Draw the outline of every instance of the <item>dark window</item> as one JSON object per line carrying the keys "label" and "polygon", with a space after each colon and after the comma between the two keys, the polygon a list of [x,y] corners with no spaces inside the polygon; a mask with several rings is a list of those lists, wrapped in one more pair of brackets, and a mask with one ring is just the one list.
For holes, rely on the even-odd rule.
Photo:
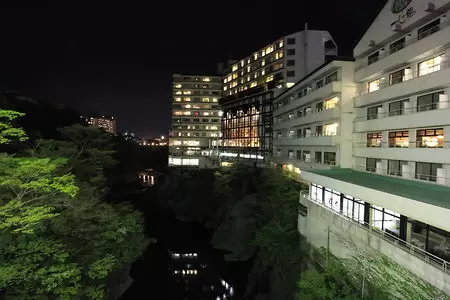
{"label": "dark window", "polygon": [[325,85],[338,80],[338,76],[337,72],[335,72],[325,77]]}
{"label": "dark window", "polygon": [[302,157],[301,150],[297,150],[296,153],[296,158],[297,160],[301,160]]}
{"label": "dark window", "polygon": [[198,123],[199,121],[200,123],[200,119],[196,118],[194,118],[193,121],[194,122]]}
{"label": "dark window", "polygon": [[322,111],[323,109],[324,103],[322,102],[320,102],[316,104],[316,110],[318,111]]}
{"label": "dark window", "polygon": [[440,30],[440,20],[439,18],[434,21],[422,27],[418,30],[418,38],[419,40],[428,36]]}
{"label": "dark window", "polygon": [[202,122],[207,123],[209,122],[209,119],[202,119]]}
{"label": "dark window", "polygon": [[304,150],[302,154],[302,160],[306,162],[311,162],[311,152],[309,151]]}
{"label": "dark window", "polygon": [[294,151],[292,150],[288,150],[288,159],[294,159]]}
{"label": "dark window", "polygon": [[368,65],[375,63],[377,60],[378,62],[379,57],[379,53],[378,51],[368,56]]}
{"label": "dark window", "polygon": [[393,116],[402,115],[404,114],[405,107],[405,103],[409,101],[407,100],[402,100],[398,101],[389,103],[389,116]]}
{"label": "dark window", "polygon": [[367,147],[381,147],[382,145],[382,133],[380,132],[376,132],[378,133],[367,133]]}
{"label": "dark window", "polygon": [[332,50],[336,48],[336,47],[335,43],[331,40],[327,40],[324,44],[324,45],[325,50]]}
{"label": "dark window", "polygon": [[377,119],[378,117],[378,109],[382,107],[380,104],[379,106],[375,106],[367,108],[367,120]]}
{"label": "dark window", "polygon": [[373,158],[366,158],[366,171],[373,172],[375,172],[376,171],[376,167],[377,159]]}
{"label": "dark window", "polygon": [[295,44],[296,43],[296,39],[294,38],[287,38],[287,44],[290,45]]}
{"label": "dark window", "polygon": [[389,84],[392,85],[400,83],[407,80],[411,79],[411,70],[410,68],[406,68],[401,70],[400,70],[390,74],[389,77]]}
{"label": "dark window", "polygon": [[295,55],[295,49],[287,49],[287,55],[290,56]]}
{"label": "dark window", "polygon": [[407,148],[409,145],[408,131],[397,131],[395,132],[389,132],[388,135],[389,143],[389,147],[402,147]]}
{"label": "dark window", "polygon": [[316,83],[316,89],[318,89],[324,86],[324,81],[322,80],[318,81]]}
{"label": "dark window", "polygon": [[405,47],[405,37],[402,38],[396,41],[391,44],[390,43],[389,49],[391,54],[396,52],[400,50]]}
{"label": "dark window", "polygon": [[417,162],[416,163],[416,171],[415,178],[418,179],[432,181],[436,181],[437,179],[437,170],[438,168],[442,168],[442,164],[433,163]]}
{"label": "dark window", "polygon": [[316,135],[318,136],[322,136],[323,134],[323,125],[318,125],[320,126],[316,126]]}
{"label": "dark window", "polygon": [[322,162],[322,152],[318,151],[316,151],[315,154],[315,163],[321,164]]}
{"label": "dark window", "polygon": [[287,77],[295,77],[295,71],[287,71],[286,75],[287,73]]}
{"label": "dark window", "polygon": [[408,163],[407,161],[395,160],[388,160],[388,174],[398,176],[402,176],[402,165],[407,165]]}
{"label": "dark window", "polygon": [[444,144],[444,132],[443,128],[437,128],[435,129],[425,129],[417,130],[416,138],[417,144],[416,148],[417,147],[424,148],[443,148]]}
{"label": "dark window", "polygon": [[295,66],[295,60],[287,60],[287,61],[286,65],[289,66]]}
{"label": "dark window", "polygon": [[425,95],[424,95],[417,97],[417,110],[418,112],[423,111],[434,110],[438,108],[439,99],[439,95],[445,93],[442,91],[434,93]]}
{"label": "dark window", "polygon": [[336,163],[336,153],[334,152],[324,152],[324,164],[335,165]]}

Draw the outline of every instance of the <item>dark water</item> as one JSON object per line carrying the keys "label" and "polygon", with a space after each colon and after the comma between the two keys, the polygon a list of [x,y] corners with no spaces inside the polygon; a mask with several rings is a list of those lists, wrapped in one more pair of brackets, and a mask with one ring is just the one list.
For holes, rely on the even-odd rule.
{"label": "dark water", "polygon": [[232,263],[223,261],[223,252],[213,249],[209,243],[213,232],[199,225],[178,220],[170,212],[145,205],[140,208],[146,216],[149,235],[156,237],[158,241],[155,245],[151,245],[141,259],[133,264],[131,272],[134,282],[127,292],[122,296],[121,300],[138,299],[218,299],[240,299],[245,289],[247,277],[250,265],[246,263]]}

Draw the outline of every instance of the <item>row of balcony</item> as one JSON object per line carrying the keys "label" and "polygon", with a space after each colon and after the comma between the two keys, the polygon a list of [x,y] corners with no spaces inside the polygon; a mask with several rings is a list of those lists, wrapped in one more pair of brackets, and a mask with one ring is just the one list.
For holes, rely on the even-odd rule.
{"label": "row of balcony", "polygon": [[317,100],[325,99],[335,94],[341,93],[342,89],[342,84],[338,81],[334,81],[317,89],[312,89],[310,93],[300,98],[296,98],[296,96],[291,96],[294,98],[287,104],[279,107],[274,111],[274,115],[280,115],[299,107],[300,105],[304,105]]}
{"label": "row of balcony", "polygon": [[373,59],[367,59],[362,62],[357,66],[355,67],[355,71],[358,71],[367,66],[374,64],[395,53],[399,53],[399,51],[407,47],[420,41],[424,41],[428,37],[435,33],[440,32],[449,27],[450,21],[446,21],[448,22],[443,22],[431,28],[426,31],[422,32],[415,37],[405,38],[405,41],[381,53]]}
{"label": "row of balcony", "polygon": [[[336,107],[329,109],[320,109],[310,110],[300,116],[299,115],[295,115],[291,118],[284,120],[279,121],[274,124],[274,130],[285,128],[289,128],[301,125],[306,124],[323,121],[328,121],[340,117],[340,108]],[[273,119],[276,120],[276,117]]]}

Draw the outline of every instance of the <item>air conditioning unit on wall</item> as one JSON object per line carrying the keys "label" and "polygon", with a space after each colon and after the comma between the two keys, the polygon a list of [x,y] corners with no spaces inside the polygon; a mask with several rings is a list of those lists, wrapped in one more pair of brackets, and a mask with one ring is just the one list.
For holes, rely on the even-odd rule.
{"label": "air conditioning unit on wall", "polygon": [[425,10],[426,12],[430,12],[435,10],[435,4],[432,2],[427,2],[425,5],[424,11]]}

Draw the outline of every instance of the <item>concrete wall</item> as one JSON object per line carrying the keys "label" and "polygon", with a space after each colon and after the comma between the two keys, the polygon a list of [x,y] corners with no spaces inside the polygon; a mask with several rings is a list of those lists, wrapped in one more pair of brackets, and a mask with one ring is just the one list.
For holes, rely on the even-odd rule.
{"label": "concrete wall", "polygon": [[[304,206],[308,207],[308,213],[306,217],[299,215],[298,224],[299,232],[306,237],[311,244],[317,247],[323,247],[327,248],[327,244],[331,252],[338,257],[345,258],[351,256],[354,251],[346,246],[339,240],[339,236],[349,238],[355,243],[358,248],[364,248],[368,246],[386,255],[396,262],[433,285],[450,295],[450,275],[417,257],[373,234],[370,234],[369,231],[356,223],[321,206],[301,196],[300,201]],[[331,230],[328,243],[328,230]]]}

